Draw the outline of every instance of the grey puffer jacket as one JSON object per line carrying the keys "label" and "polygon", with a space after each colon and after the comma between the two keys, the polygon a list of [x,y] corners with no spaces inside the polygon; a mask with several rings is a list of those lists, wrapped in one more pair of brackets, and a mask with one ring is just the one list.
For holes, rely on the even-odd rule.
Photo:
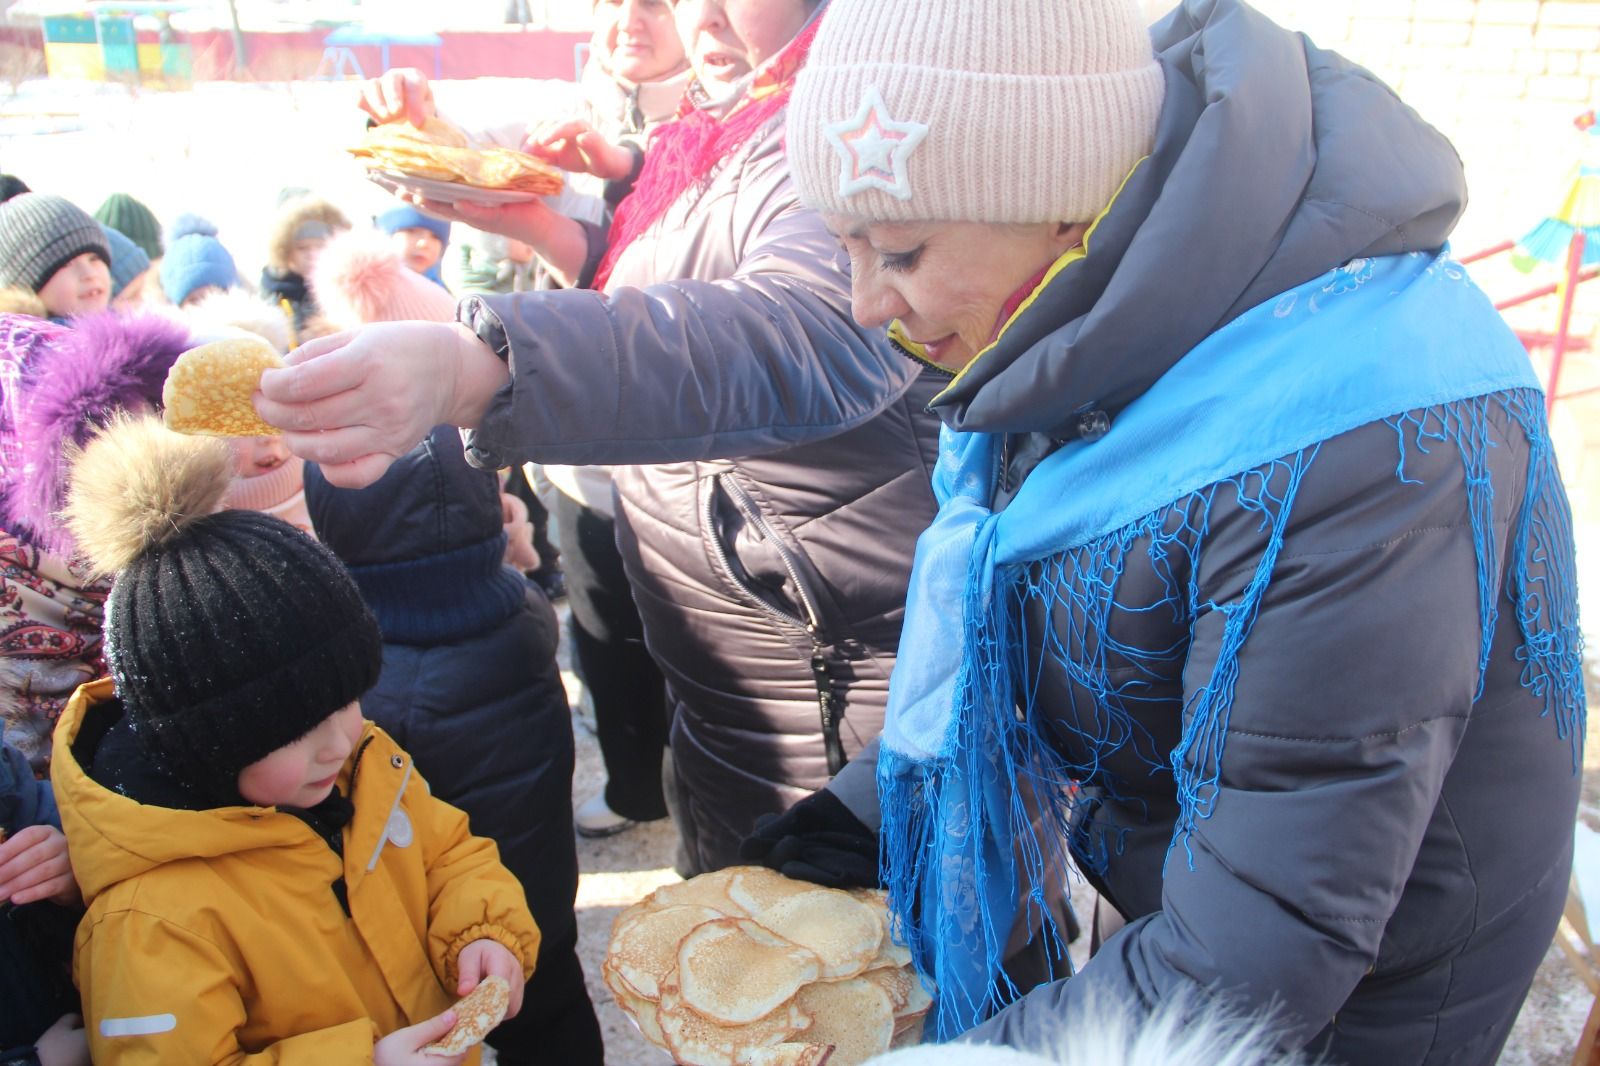
{"label": "grey puffer jacket", "polygon": [[[777,812],[826,783],[833,769],[879,732],[916,537],[935,513],[929,478],[937,447],[937,420],[924,410],[939,381],[852,321],[846,260],[816,214],[798,205],[788,178],[781,116],[688,192],[621,256],[605,292],[569,291],[476,299],[464,304],[465,318],[510,361],[513,377],[470,440],[478,461],[643,464],[617,471],[619,540],[651,648],[667,678],[675,705],[672,750],[688,861],[698,871],[729,865],[759,815]],[[825,717],[838,720],[831,761]]]}
{"label": "grey puffer jacket", "polygon": [[[1181,797],[1169,762],[1221,649],[1228,605],[1239,603],[1271,534],[1261,514],[1224,485],[1211,499],[1203,535],[1171,515],[1177,547],[1154,559],[1145,536],[1124,550],[1115,595],[1113,608],[1101,643],[1070,605],[1093,600],[1070,561],[1038,563],[1037,578],[1073,586],[1024,616],[1031,662],[1045,662],[1036,699],[1056,750],[1083,774],[1071,848],[1103,897],[1129,920],[1076,977],[1039,988],[966,1035],[972,1041],[1035,1048],[1088,996],[1149,1010],[1177,995],[1219,991],[1244,1010],[1275,1010],[1284,1044],[1356,1066],[1494,1063],[1553,932],[1565,897],[1578,786],[1573,749],[1524,677],[1527,655],[1510,573],[1533,449],[1520,423],[1491,401],[1487,420],[1492,570],[1499,610],[1480,691],[1478,562],[1461,451],[1381,420],[1325,440],[1299,486],[1280,554],[1239,663],[1214,806],[1175,847]],[[1251,307],[1354,258],[1440,247],[1465,202],[1460,165],[1448,143],[1365,72],[1280,29],[1236,0],[1191,0],[1155,30],[1168,84],[1156,149],[1100,223],[1089,250],[935,406],[951,424],[1011,435],[1009,485],[1028,477],[1037,439],[1074,435],[1070,413],[1096,407],[1112,419],[1200,341]],[[851,765],[833,789],[874,825],[870,758]],[[1108,690],[1122,695],[1136,731],[1121,743],[1107,743]],[[1559,558],[1529,560],[1530,578],[1573,592]],[[1289,470],[1269,464],[1255,483],[1281,498]]]}

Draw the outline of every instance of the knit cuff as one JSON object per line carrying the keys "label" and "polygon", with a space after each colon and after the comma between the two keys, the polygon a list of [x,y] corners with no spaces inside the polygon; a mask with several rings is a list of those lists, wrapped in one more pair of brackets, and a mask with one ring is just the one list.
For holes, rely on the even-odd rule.
{"label": "knit cuff", "polygon": [[481,940],[491,940],[504,947],[514,955],[522,967],[525,980],[532,976],[537,959],[537,943],[529,944],[513,932],[501,926],[487,923],[479,923],[463,931],[453,942],[445,954],[446,982],[448,988],[454,988],[459,980],[459,954],[472,943]]}
{"label": "knit cuff", "polygon": [[585,260],[576,279],[576,288],[593,288],[594,280],[607,249],[608,229],[598,224],[580,220],[579,224],[584,233],[586,241],[586,251]]}
{"label": "knit cuff", "polygon": [[[485,428],[495,421],[493,413],[511,408],[516,381],[512,379],[502,386],[494,395],[478,429],[466,431],[463,435],[466,458],[471,465],[479,469],[496,471],[519,463],[495,449]],[[458,305],[457,320],[465,325],[503,361],[509,365],[511,352],[508,334],[500,318],[480,296],[468,296]]]}
{"label": "knit cuff", "polygon": [[604,199],[607,205],[614,209],[631,193],[642,171],[645,158],[645,148],[641,145],[625,139],[620,144],[633,156],[629,173],[624,178],[608,180],[604,187]]}

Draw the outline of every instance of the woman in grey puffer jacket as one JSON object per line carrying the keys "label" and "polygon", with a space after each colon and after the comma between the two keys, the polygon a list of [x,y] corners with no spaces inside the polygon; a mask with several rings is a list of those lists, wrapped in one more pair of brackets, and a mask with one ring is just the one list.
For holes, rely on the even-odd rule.
{"label": "woman in grey puffer jacket", "polygon": [[[878,732],[895,652],[914,538],[935,511],[928,483],[938,427],[923,409],[935,388],[916,364],[852,322],[847,268],[830,233],[794,199],[783,151],[783,103],[810,38],[818,5],[804,0],[763,0],[768,36],[740,43],[711,5],[693,5],[703,24],[681,25],[702,75],[695,106],[654,141],[634,196],[618,213],[598,289],[468,299],[461,308],[468,331],[434,335],[424,326],[393,327],[302,348],[301,366],[265,380],[262,407],[283,421],[292,448],[321,458],[330,479],[368,481],[385,453],[418,431],[412,413],[475,428],[471,454],[481,463],[653,464],[618,473],[619,537],[653,653],[662,665],[675,701],[672,753],[688,874],[729,864],[758,818],[819,787]],[[348,426],[358,405],[369,428],[403,407],[392,435]],[[426,366],[448,388],[430,396],[410,377]],[[346,427],[320,436],[300,429]]]}

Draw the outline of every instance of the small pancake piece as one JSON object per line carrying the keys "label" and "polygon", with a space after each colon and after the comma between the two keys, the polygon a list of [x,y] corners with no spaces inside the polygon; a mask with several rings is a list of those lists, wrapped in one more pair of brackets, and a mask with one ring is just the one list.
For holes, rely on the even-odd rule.
{"label": "small pancake piece", "polygon": [[812,1017],[798,1007],[791,997],[774,1010],[748,1024],[726,1025],[710,1020],[688,1005],[675,986],[666,985],[661,996],[657,1018],[667,1046],[680,1066],[737,1066],[744,1061],[740,1056],[751,1049],[785,1043],[812,1024]]}
{"label": "small pancake piece", "polygon": [[476,988],[454,1006],[456,1021],[451,1030],[442,1038],[420,1049],[424,1052],[432,1055],[449,1056],[458,1055],[481,1042],[497,1026],[503,1021],[510,1004],[510,988],[505,979],[495,974],[483,979]]}
{"label": "small pancake piece", "polygon": [[660,981],[675,965],[680,945],[689,933],[699,925],[723,918],[720,913],[705,907],[682,906],[663,908],[643,914],[615,932],[605,962],[613,968],[617,977],[637,996],[654,1001],[660,998]]}
{"label": "small pancake piece", "polygon": [[274,349],[260,338],[221,339],[183,352],[170,369],[163,388],[163,420],[168,429],[181,433],[225,437],[275,436],[282,432],[259,418],[250,400],[258,387],[263,370],[284,365]]}
{"label": "small pancake piece", "polygon": [[877,956],[883,937],[883,924],[876,913],[844,892],[824,887],[781,898],[753,916],[763,927],[815,953],[821,962],[820,980],[829,981],[853,977],[865,971]]}
{"label": "small pancake piece", "polygon": [[773,933],[749,919],[725,918],[699,925],[684,938],[677,952],[678,982],[682,1002],[708,1020],[722,1026],[742,1026],[757,1021],[788,1003],[802,987],[817,979],[821,965],[817,955]]}
{"label": "small pancake piece", "polygon": [[895,1031],[894,1010],[888,993],[874,982],[858,978],[835,982],[820,982],[805,987],[796,998],[796,1004],[815,1019],[805,1036],[808,1043],[833,1046],[833,1053],[828,1066],[857,1066],[888,1050]]}

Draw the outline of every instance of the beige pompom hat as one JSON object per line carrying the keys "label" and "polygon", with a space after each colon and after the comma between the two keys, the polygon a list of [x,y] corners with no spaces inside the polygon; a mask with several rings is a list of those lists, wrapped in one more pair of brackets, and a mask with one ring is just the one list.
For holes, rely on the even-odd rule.
{"label": "beige pompom hat", "polygon": [[794,90],[787,114],[788,155],[801,200],[820,211],[872,221],[1074,222],[1092,220],[1110,201],[1134,164],[1151,150],[1165,85],[1139,6],[1132,0],[832,0]]}

